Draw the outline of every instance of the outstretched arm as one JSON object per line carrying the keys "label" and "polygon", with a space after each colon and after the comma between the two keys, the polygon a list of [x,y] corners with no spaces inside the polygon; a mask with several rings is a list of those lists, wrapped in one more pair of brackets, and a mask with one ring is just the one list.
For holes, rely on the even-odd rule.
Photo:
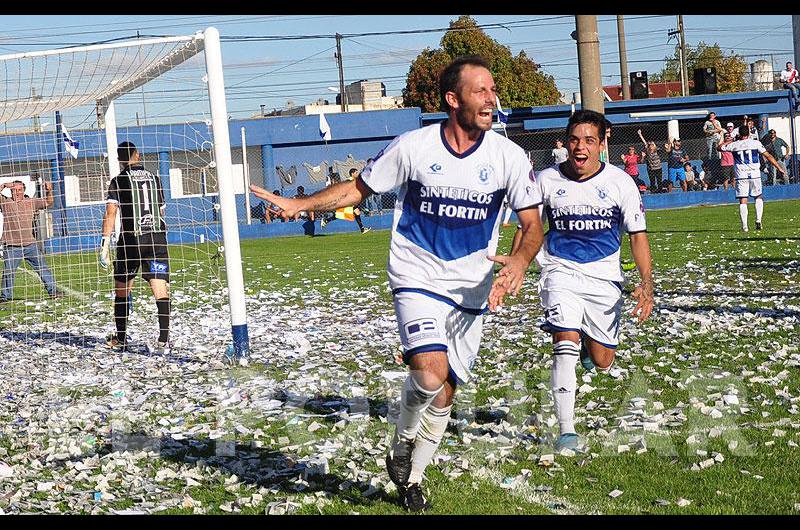
{"label": "outstretched arm", "polygon": [[492,311],[502,305],[504,297],[508,294],[517,295],[522,285],[525,273],[541,247],[544,238],[541,218],[538,208],[531,208],[517,212],[522,234],[518,244],[515,244],[510,255],[506,256],[487,256],[490,260],[503,265],[494,282],[489,297],[489,306]]}
{"label": "outstretched arm", "polygon": [[273,212],[285,219],[292,218],[296,219],[302,211],[329,211],[344,207],[357,205],[373,193],[359,177],[354,180],[337,183],[306,197],[300,198],[286,198],[275,195],[256,185],[251,185],[250,189],[256,196],[270,202],[281,210]]}
{"label": "outstretched arm", "polygon": [[634,316],[638,316],[639,322],[643,322],[648,319],[653,309],[654,301],[654,288],[652,274],[652,264],[651,251],[646,231],[638,233],[630,234],[631,251],[641,279],[640,283],[633,292],[632,296],[637,300],[637,304],[632,313]]}
{"label": "outstretched arm", "polygon": [[785,176],[786,174],[785,170],[778,163],[772,155],[768,152],[763,152],[765,153],[761,153],[776,169],[778,172]]}

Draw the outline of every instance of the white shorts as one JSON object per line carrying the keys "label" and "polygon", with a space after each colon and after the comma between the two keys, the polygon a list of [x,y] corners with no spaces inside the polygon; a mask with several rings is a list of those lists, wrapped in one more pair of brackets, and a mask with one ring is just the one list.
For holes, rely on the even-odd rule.
{"label": "white shorts", "polygon": [[407,365],[414,354],[434,351],[446,351],[451,375],[458,384],[468,382],[472,376],[471,370],[477,357],[480,346],[484,311],[477,311],[459,306],[449,299],[433,293],[402,289],[394,291],[394,304],[402,345],[404,350],[403,359]]}
{"label": "white shorts", "polygon": [[762,195],[762,180],[760,176],[756,177],[736,179],[736,198],[747,198],[748,196],[757,197]]}
{"label": "white shorts", "polygon": [[619,341],[619,323],[623,303],[622,286],[619,282],[604,280],[587,276],[579,272],[562,269],[544,271],[538,285],[541,302],[545,312],[545,323],[540,327],[546,332],[566,331],[576,331],[609,348],[617,349]]}

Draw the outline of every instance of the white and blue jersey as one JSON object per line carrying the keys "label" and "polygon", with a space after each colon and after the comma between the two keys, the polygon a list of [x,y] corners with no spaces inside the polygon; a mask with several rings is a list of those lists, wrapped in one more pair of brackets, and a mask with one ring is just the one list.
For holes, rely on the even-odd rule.
{"label": "white and blue jersey", "polygon": [[387,270],[393,292],[417,291],[439,299],[445,299],[459,308],[472,312],[483,311],[491,287],[493,263],[486,258],[496,252],[498,237],[499,213],[505,198],[515,211],[536,207],[541,201],[538,189],[532,180],[533,172],[530,162],[523,149],[506,138],[492,131],[484,132],[473,147],[462,154],[455,153],[445,140],[443,123],[407,132],[394,139],[361,174],[361,179],[374,193],[385,193],[399,186],[393,221],[393,231]]}
{"label": "white and blue jersey", "polygon": [[620,260],[621,234],[623,230],[629,233],[646,231],[645,209],[639,191],[630,176],[616,166],[603,164],[597,173],[583,181],[566,176],[563,171],[566,163],[548,168],[538,173],[536,179],[544,205],[544,212],[549,224],[544,243],[537,257],[537,263],[542,267],[543,273],[557,269],[569,269],[594,278],[616,282],[623,281]]}
{"label": "white and blue jersey", "polygon": [[761,157],[760,155],[766,151],[762,143],[758,140],[749,137],[745,139],[736,141],[729,144],[721,146],[720,149],[724,151],[729,151],[733,153],[734,165],[734,173],[737,180],[742,179],[761,178],[760,167]]}

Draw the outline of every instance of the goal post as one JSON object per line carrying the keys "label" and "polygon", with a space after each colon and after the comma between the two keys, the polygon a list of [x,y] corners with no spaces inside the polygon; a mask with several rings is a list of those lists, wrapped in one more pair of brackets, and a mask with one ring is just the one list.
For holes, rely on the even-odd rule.
{"label": "goal post", "polygon": [[[19,180],[34,187],[50,180],[57,196],[51,212],[64,226],[39,227],[40,244],[57,284],[64,287],[72,305],[89,304],[98,297],[110,297],[110,275],[96,264],[106,189],[110,180],[120,172],[116,149],[121,141],[131,141],[137,146],[146,169],[160,177],[165,193],[174,319],[180,320],[181,302],[188,308],[205,302],[227,305],[230,315],[230,335],[236,357],[244,357],[250,352],[235,194],[248,192],[234,179],[219,32],[211,27],[189,36],[159,37],[12,54],[0,56],[0,182]],[[13,304],[0,306],[4,328],[35,331],[35,322],[46,322],[52,330],[86,314],[60,300],[48,300],[41,284],[29,269],[16,271]],[[71,155],[64,152],[65,134],[79,142],[80,149]],[[113,325],[110,306],[95,313],[104,315],[104,326]],[[180,112],[186,121],[174,120],[172,112]],[[192,293],[200,289],[195,303],[190,300]],[[224,257],[224,268],[220,267],[219,256]],[[152,100],[145,101],[146,88]],[[148,307],[150,320],[155,311]]]}

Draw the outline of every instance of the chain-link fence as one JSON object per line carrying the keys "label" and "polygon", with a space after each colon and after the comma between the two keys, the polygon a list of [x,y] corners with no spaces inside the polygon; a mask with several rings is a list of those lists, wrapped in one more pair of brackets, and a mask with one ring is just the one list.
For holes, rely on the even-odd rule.
{"label": "chain-link fence", "polygon": [[[713,139],[709,141],[703,129],[706,118],[680,120],[679,133],[682,147],[689,159],[689,164],[697,180],[694,185],[684,185],[673,179],[668,186],[669,172],[668,131],[667,122],[628,123],[612,125],[607,150],[607,162],[624,169],[626,164],[622,156],[629,155],[631,147],[638,158],[636,166],[629,165],[628,172],[641,180],[640,190],[648,193],[668,191],[672,188],[690,190],[727,188],[731,183]],[[535,171],[540,171],[553,164],[557,140],[566,144],[566,128],[509,132],[509,138],[527,151]],[[788,148],[779,149],[779,144],[771,145],[772,141],[765,127],[757,133],[769,152],[785,166],[789,175],[788,182],[776,177],[769,163],[761,164],[766,185],[796,182],[796,177],[792,175],[788,155],[795,152],[790,138],[780,138],[786,143]],[[647,156],[648,146],[644,141],[654,143],[660,164],[661,171],[650,169]],[[723,130],[728,122],[734,123],[735,128],[742,124],[742,116],[717,116]],[[657,166],[651,159],[652,167]]]}

